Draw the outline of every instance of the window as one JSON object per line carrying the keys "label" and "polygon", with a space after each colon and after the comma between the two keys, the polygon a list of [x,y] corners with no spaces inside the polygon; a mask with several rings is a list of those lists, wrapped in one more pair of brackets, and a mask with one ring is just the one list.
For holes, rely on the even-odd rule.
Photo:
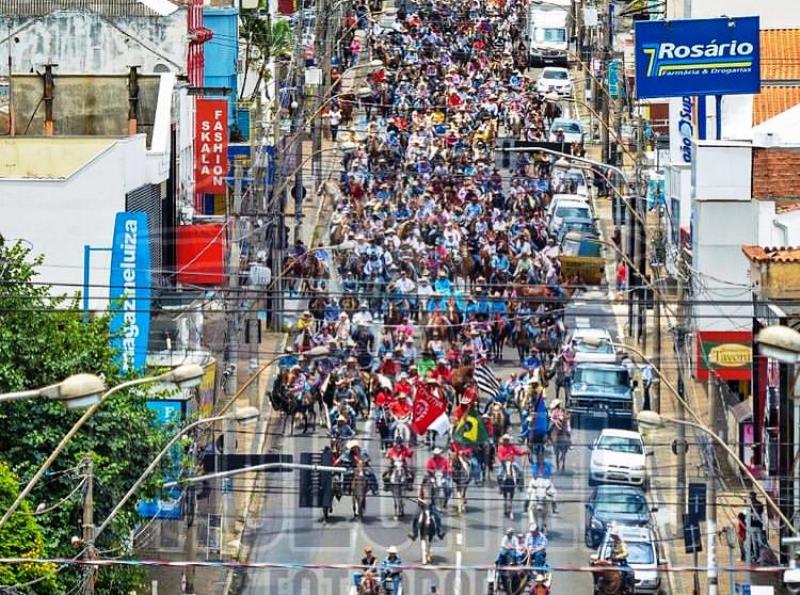
{"label": "window", "polygon": [[598,512],[608,513],[631,514],[637,514],[646,511],[646,502],[642,497],[632,494],[626,494],[621,496],[613,493],[606,493],[598,500],[596,508]]}
{"label": "window", "polygon": [[609,341],[603,340],[597,345],[588,344],[579,339],[575,341],[574,346],[576,352],[585,353],[611,354],[615,351]]}
{"label": "window", "polygon": [[566,29],[562,28],[537,28],[535,31],[535,40],[542,42],[560,43],[566,41]]}
{"label": "window", "polygon": [[558,130],[562,130],[567,133],[581,134],[581,129],[579,124],[575,122],[560,122],[553,125],[552,130],[554,132]]}
{"label": "window", "polygon": [[653,548],[651,544],[647,542],[627,542],[626,544],[629,552],[628,559],[628,564],[639,564],[646,565],[655,563],[655,558]]}
{"label": "window", "polygon": [[590,218],[590,214],[588,208],[580,207],[565,207],[558,207],[556,211],[556,216],[562,219],[567,218],[581,218],[586,219]]}
{"label": "window", "polygon": [[637,439],[618,436],[602,436],[596,444],[596,449],[635,454],[643,454],[643,446],[641,441]]}
{"label": "window", "polygon": [[542,75],[542,78],[550,79],[563,80],[568,80],[568,73],[563,70],[545,70]]}
{"label": "window", "polygon": [[578,367],[575,372],[574,384],[604,385],[607,386],[627,386],[629,382],[628,372],[625,370],[614,370],[591,368],[584,368]]}

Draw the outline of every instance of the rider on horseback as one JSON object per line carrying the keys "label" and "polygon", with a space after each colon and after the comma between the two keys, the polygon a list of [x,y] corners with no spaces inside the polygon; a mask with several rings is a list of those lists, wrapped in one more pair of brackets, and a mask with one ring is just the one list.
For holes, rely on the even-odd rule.
{"label": "rider on horseback", "polygon": [[[434,473],[429,470],[419,486],[418,499],[421,507],[428,506],[431,518],[434,524],[437,536],[442,540],[445,536],[444,529],[440,514],[434,505],[433,496],[434,482],[433,477]],[[413,541],[419,536],[419,515],[416,515],[412,522],[412,532],[407,535]]]}
{"label": "rider on horseback", "polygon": [[541,532],[536,524],[532,523],[529,527],[529,533],[525,539],[525,545],[530,563],[539,570],[545,567],[546,561],[546,549],[548,544],[548,540],[545,534]]}
{"label": "rider on horseback", "polygon": [[479,481],[481,476],[480,465],[476,457],[474,450],[471,446],[462,444],[456,441],[452,441],[449,447],[452,452],[460,459],[466,462],[469,468],[469,476],[474,481]]}
{"label": "rider on horseback", "polygon": [[390,582],[392,586],[391,593],[395,594],[399,592],[399,588],[402,582],[402,561],[398,555],[398,551],[396,546],[390,546],[387,550],[387,557],[382,560],[380,565],[381,581],[384,586]]}
{"label": "rider on horseback", "polygon": [[352,438],[356,434],[347,422],[347,418],[343,416],[338,416],[336,425],[331,430],[330,435],[331,439],[334,444],[334,451],[339,452],[343,452],[345,443]]}
{"label": "rider on horseback", "polygon": [[[522,477],[520,466],[516,463],[516,457],[526,455],[527,451],[511,443],[511,437],[508,433],[501,437],[500,445],[497,450],[497,458],[500,463],[511,462],[513,468],[518,479]],[[504,482],[505,476],[505,466],[501,464],[497,474],[497,480],[499,484]]]}
{"label": "rider on horseback", "polygon": [[628,563],[628,548],[616,526],[612,526],[609,530],[609,536],[611,539],[608,550],[607,559],[618,566],[623,576],[623,581],[627,586],[627,593],[634,593],[635,575],[633,570]]}
{"label": "rider on horseback", "polygon": [[548,430],[548,433],[554,430],[558,432],[565,431],[569,436],[571,433],[571,425],[569,415],[562,407],[560,399],[554,399],[549,406],[549,412],[550,426]]}
{"label": "rider on horseback", "polygon": [[414,481],[414,474],[410,462],[413,457],[413,452],[404,442],[402,436],[397,435],[394,440],[394,445],[388,451],[386,455],[390,463],[390,467],[381,475],[385,485],[388,482],[392,471],[391,465],[396,461],[402,461],[406,474],[406,480],[407,484],[412,485]]}

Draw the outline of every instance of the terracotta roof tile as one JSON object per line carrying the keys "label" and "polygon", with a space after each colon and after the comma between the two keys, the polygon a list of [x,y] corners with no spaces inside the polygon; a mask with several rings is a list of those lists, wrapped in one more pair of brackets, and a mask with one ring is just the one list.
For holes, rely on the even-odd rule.
{"label": "terracotta roof tile", "polygon": [[742,245],[742,251],[747,258],[752,262],[776,262],[787,263],[800,262],[800,247],[763,247],[755,245]]}
{"label": "terracotta roof tile", "polygon": [[772,86],[770,87],[762,87],[761,92],[755,95],[753,101],[753,126],[756,126],[773,117],[799,104],[800,104],[800,86]]}
{"label": "terracotta roof tile", "polygon": [[776,213],[780,214],[784,213],[797,211],[800,210],[800,202],[795,202],[793,203],[780,205],[776,205]]}
{"label": "terracotta roof tile", "polygon": [[152,17],[159,16],[157,12],[137,0],[0,0],[0,15],[23,17],[33,17],[44,16],[58,10],[70,11],[93,12],[106,17]]}
{"label": "terracotta roof tile", "polygon": [[800,81],[800,29],[769,29],[760,31],[760,51],[761,77],[762,81],[782,81],[795,80]]}

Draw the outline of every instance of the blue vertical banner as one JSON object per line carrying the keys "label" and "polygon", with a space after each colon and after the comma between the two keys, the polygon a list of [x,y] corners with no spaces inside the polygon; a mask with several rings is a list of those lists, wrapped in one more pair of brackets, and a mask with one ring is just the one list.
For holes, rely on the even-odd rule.
{"label": "blue vertical banner", "polygon": [[[140,500],[137,504],[137,512],[142,518],[181,519],[183,515],[181,488],[175,487],[163,490],[159,499]],[[183,426],[189,414],[188,406],[189,402],[185,399],[162,398],[147,400],[147,406],[154,414],[154,425],[169,427],[172,432]],[[181,474],[183,447],[178,441],[171,449],[165,460],[163,478],[165,482],[174,481],[180,478]]]}
{"label": "blue vertical banner", "polygon": [[121,212],[116,214],[112,247],[109,297],[112,314],[110,326],[112,344],[117,350],[118,362],[123,373],[140,370],[145,366],[148,348],[151,299],[151,273],[147,215],[143,212]]}

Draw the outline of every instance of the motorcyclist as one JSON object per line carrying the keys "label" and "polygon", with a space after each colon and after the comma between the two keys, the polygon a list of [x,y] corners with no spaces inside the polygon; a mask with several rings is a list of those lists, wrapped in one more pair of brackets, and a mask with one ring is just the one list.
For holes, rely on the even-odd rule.
{"label": "motorcyclist", "polygon": [[498,483],[502,483],[505,471],[502,463],[511,462],[519,482],[522,477],[521,469],[516,461],[516,457],[526,455],[528,451],[511,443],[511,436],[505,433],[501,438],[497,451],[497,458],[500,464],[497,474],[497,479]]}
{"label": "motorcyclist", "polygon": [[611,527],[609,531],[610,542],[606,559],[618,566],[623,575],[623,581],[628,586],[627,593],[634,593],[634,573],[628,562],[629,551],[617,527]]}
{"label": "motorcyclist", "polygon": [[388,582],[392,585],[391,593],[398,593],[402,580],[402,561],[398,555],[398,551],[396,546],[390,546],[387,550],[387,556],[380,562],[381,582],[385,588]]}
{"label": "motorcyclist", "polygon": [[394,440],[394,444],[387,452],[386,456],[390,463],[389,468],[381,475],[385,485],[387,484],[392,471],[392,464],[399,459],[405,466],[406,478],[406,483],[410,485],[414,483],[414,475],[410,462],[413,457],[413,452],[405,443],[401,435],[397,435]]}

